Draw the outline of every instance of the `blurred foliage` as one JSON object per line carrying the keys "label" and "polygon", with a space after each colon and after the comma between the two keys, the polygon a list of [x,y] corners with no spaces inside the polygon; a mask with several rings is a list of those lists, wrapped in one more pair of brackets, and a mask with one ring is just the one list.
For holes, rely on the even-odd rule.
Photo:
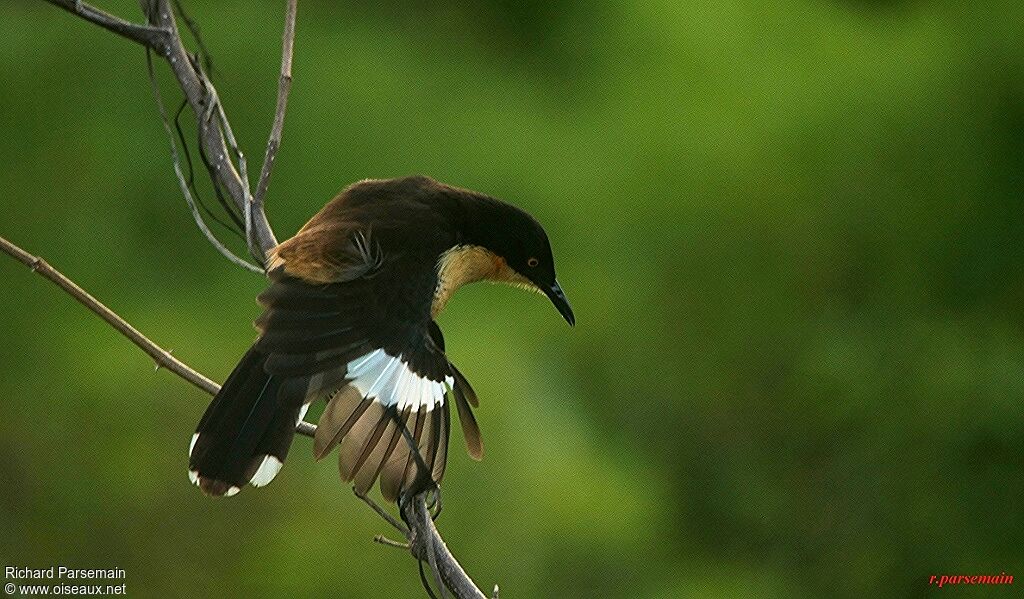
{"label": "blurred foliage", "polygon": [[[442,318],[451,354],[479,391],[487,459],[473,464],[454,439],[440,528],[469,571],[485,588],[498,581],[508,597],[923,597],[930,574],[1024,573],[1024,406],[1024,207],[1024,5],[1016,1],[776,0],[613,2],[318,2],[300,5],[294,89],[267,209],[280,237],[286,237],[351,181],[419,172],[516,202],[545,223],[580,324],[570,331],[542,298],[482,285],[464,290]],[[11,260],[0,264],[0,562],[25,566],[123,567],[135,596],[421,596],[413,560],[369,541],[386,526],[339,484],[333,463],[314,463],[302,438],[275,484],[219,502],[202,497],[185,478],[186,443],[209,398],[153,365],[107,326]],[[0,27],[0,234],[43,256],[176,355],[221,380],[251,341],[260,280],[223,260],[198,234],[175,183],[139,48],[41,3],[5,2]],[[262,157],[276,90],[283,3],[230,1],[192,7],[213,54],[219,91],[252,166]],[[134,18],[138,6],[126,0],[103,7]]]}

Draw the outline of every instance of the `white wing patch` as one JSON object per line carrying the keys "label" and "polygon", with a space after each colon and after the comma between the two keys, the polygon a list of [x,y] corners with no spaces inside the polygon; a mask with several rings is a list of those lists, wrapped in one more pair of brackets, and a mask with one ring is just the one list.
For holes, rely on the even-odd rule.
{"label": "white wing patch", "polygon": [[[400,356],[392,356],[381,349],[377,349],[347,363],[347,377],[360,394],[387,408],[393,407],[400,413],[410,408],[415,412],[422,407],[428,412],[443,406],[446,394],[454,386],[454,378],[448,375],[443,382],[434,381],[413,372]],[[260,464],[249,483],[257,487],[265,486],[273,480],[283,467],[282,461],[274,455],[264,455]],[[192,484],[200,485],[199,471],[189,470],[189,477]],[[199,433],[195,433],[190,441],[189,456],[193,452],[199,438]],[[296,424],[303,419],[309,407],[308,403],[301,406]],[[239,492],[239,487],[231,486],[224,495],[230,496]],[[312,393],[308,399],[313,400],[317,395]]]}
{"label": "white wing patch", "polygon": [[365,397],[372,398],[384,407],[395,407],[400,412],[411,406],[413,410],[418,410],[420,406],[425,406],[427,411],[443,405],[447,391],[454,383],[452,376],[446,376],[445,382],[436,382],[412,372],[400,356],[392,356],[380,348],[349,362],[347,366],[347,377],[352,385]]}

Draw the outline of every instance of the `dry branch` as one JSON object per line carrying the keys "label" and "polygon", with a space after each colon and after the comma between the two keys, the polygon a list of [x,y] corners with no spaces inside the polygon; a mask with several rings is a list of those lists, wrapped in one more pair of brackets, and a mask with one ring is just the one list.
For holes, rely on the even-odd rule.
{"label": "dry branch", "polygon": [[[184,47],[172,9],[167,0],[147,0],[145,4],[149,25],[135,24],[100,10],[86,3],[73,0],[45,0],[88,21],[110,30],[155,52],[166,60],[198,121],[202,146],[216,176],[216,182],[223,186],[242,215],[250,210],[248,182],[244,181],[232,161],[225,134],[219,124],[208,117],[212,114],[218,114],[218,102],[214,87]],[[251,237],[264,255],[278,244],[264,213],[252,211]]]}
{"label": "dry branch", "polygon": [[[165,368],[202,390],[213,395],[219,391],[220,386],[176,358],[149,339],[71,280],[37,256],[31,254],[0,236],[0,249],[38,274],[55,284],[97,315],[154,359],[158,366]],[[426,505],[425,494],[418,495],[403,506],[403,516],[409,527],[405,527],[395,521],[381,508],[364,495],[356,493],[386,520],[406,535],[411,553],[419,560],[435,559],[441,580],[460,599],[485,597],[448,549],[434,524]],[[307,422],[301,422],[297,428],[297,433],[310,437],[314,437],[316,426]]]}
{"label": "dry branch", "polygon": [[76,15],[88,21],[142,45],[157,50],[165,46],[171,32],[165,29],[132,23],[93,7],[88,4],[74,0],[45,0],[50,3]]}
{"label": "dry branch", "polygon": [[268,141],[262,169],[253,201],[253,210],[263,212],[263,204],[277,152],[280,146],[287,103],[292,81],[292,63],[294,43],[297,0],[288,0],[282,46],[282,58],[274,120]]}
{"label": "dry branch", "polygon": [[[292,78],[291,72],[297,0],[288,0],[282,46],[282,61],[275,114],[255,195],[250,192],[244,157],[238,148],[216,90],[203,71],[198,59],[189,54],[182,41],[169,0],[141,0],[149,24],[134,24],[77,0],[45,0],[71,13],[139,44],[166,59],[199,124],[200,142],[215,181],[225,190],[245,219],[246,239],[251,253],[265,264],[267,253],[278,244],[264,212],[264,200],[282,135],[284,119]],[[210,394],[215,394],[220,387],[155,344],[112,311],[41,259],[0,237],[0,249],[56,284],[127,337],[163,367]],[[403,518],[409,525],[406,534],[410,552],[421,562],[427,560],[447,589],[460,599],[486,599],[448,549],[436,528],[426,504],[426,493],[421,493],[401,505]],[[187,199],[192,200],[183,178],[172,135],[172,153],[175,170]],[[312,437],[317,427],[301,421],[296,432]],[[201,230],[206,227],[190,202]],[[219,250],[223,246],[210,234],[208,238]],[[238,162],[238,169],[232,161],[232,154]],[[158,97],[165,124],[167,120]]]}
{"label": "dry branch", "polygon": [[202,390],[212,395],[219,391],[221,386],[194,370],[154,343],[119,316],[39,257],[30,254],[1,236],[0,249],[29,268],[34,272],[51,281],[97,315],[150,356],[159,367],[165,368]]}
{"label": "dry branch", "polygon": [[[0,250],[17,260],[39,275],[55,284],[84,306],[97,315],[153,359],[157,366],[173,373],[210,395],[214,395],[219,391],[221,386],[181,361],[152,341],[117,314],[41,258],[27,252],[7,239],[0,237]],[[306,422],[301,422],[296,431],[302,435],[312,437],[315,432],[315,426]]]}

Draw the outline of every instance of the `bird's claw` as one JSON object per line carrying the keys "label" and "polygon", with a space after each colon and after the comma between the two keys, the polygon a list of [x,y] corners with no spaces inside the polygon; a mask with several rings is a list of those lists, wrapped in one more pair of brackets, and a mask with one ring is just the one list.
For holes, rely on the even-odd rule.
{"label": "bird's claw", "polygon": [[405,521],[405,509],[410,501],[421,494],[426,494],[425,498],[426,508],[432,519],[436,521],[442,511],[443,505],[440,488],[435,481],[431,480],[423,484],[416,485],[405,491],[399,494],[397,502],[400,514]]}
{"label": "bird's claw", "polygon": [[427,501],[426,506],[427,510],[430,515],[432,520],[435,522],[440,515],[443,508],[442,494],[439,486],[435,484],[434,488],[429,493],[426,500]]}

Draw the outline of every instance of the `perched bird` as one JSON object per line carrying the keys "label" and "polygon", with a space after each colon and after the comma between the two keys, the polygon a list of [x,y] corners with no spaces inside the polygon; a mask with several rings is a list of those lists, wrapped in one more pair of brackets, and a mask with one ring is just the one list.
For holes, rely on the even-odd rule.
{"label": "perched bird", "polygon": [[248,483],[258,487],[268,484],[282,468],[298,424],[313,401],[327,401],[314,438],[314,457],[321,459],[337,447],[341,478],[365,493],[379,477],[382,495],[390,501],[440,482],[445,470],[450,423],[450,399],[455,401],[469,454],[479,460],[483,452],[480,432],[471,410],[478,400],[466,379],[446,357],[443,335],[435,320],[455,291],[467,283],[485,280],[526,288],[545,294],[571,326],[575,315],[556,280],[550,243],[541,225],[524,211],[486,195],[442,184],[423,175],[395,179],[363,181],[350,186],[323,207],[295,236],[273,249],[268,264],[269,287],[257,298],[265,310],[255,323],[260,334],[207,408],[190,443],[190,479],[210,496],[233,495]]}

